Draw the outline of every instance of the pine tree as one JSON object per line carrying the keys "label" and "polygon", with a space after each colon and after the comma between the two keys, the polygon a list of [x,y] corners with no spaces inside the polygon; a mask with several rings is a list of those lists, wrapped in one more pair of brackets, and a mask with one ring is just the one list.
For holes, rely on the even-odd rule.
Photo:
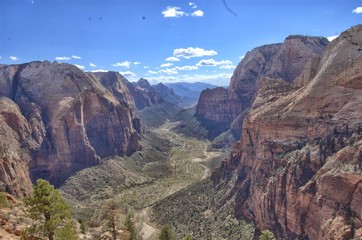
{"label": "pine tree", "polygon": [[113,200],[109,200],[105,205],[102,211],[102,218],[106,220],[107,224],[107,227],[109,227],[112,235],[113,240],[116,240],[117,238],[118,233],[117,232],[117,220],[119,216],[120,212],[119,205]]}
{"label": "pine tree", "polygon": [[131,214],[129,214],[126,216],[125,225],[126,229],[129,231],[131,235],[130,240],[137,240],[137,234],[134,222],[131,219]]}
{"label": "pine tree", "polygon": [[270,231],[268,230],[263,230],[260,236],[259,235],[259,240],[275,240],[274,234]]}
{"label": "pine tree", "polygon": [[28,230],[29,233],[35,237],[44,238],[51,240],[57,239],[62,240],[74,240],[78,238],[75,230],[73,221],[71,217],[70,209],[58,190],[54,189],[54,186],[47,181],[42,179],[38,179],[32,195],[25,198],[24,201],[30,218],[36,221]]}
{"label": "pine tree", "polygon": [[176,240],[175,235],[172,229],[169,225],[164,225],[161,230],[159,237],[159,240]]}

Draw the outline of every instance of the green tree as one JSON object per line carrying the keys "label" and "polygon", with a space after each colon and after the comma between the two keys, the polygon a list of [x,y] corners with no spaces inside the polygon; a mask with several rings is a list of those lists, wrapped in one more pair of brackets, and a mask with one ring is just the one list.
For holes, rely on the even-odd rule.
{"label": "green tree", "polygon": [[164,225],[161,230],[159,237],[159,240],[175,240],[176,238],[174,233],[172,229],[169,225]]}
{"label": "green tree", "polygon": [[187,235],[184,239],[185,240],[193,240],[191,236]]}
{"label": "green tree", "polygon": [[271,231],[267,230],[263,230],[260,236],[259,235],[259,240],[276,240],[273,233]]}
{"label": "green tree", "polygon": [[129,214],[126,216],[125,225],[126,229],[129,231],[131,235],[130,240],[137,240],[137,234],[136,230],[135,225],[131,218],[131,214]]}
{"label": "green tree", "polygon": [[114,199],[107,201],[103,208],[102,215],[102,217],[105,221],[106,219],[107,227],[111,228],[110,229],[110,231],[112,235],[113,240],[116,240],[117,238],[118,233],[117,232],[117,220],[119,216],[120,212],[120,210],[119,206],[116,202]]}
{"label": "green tree", "polygon": [[78,238],[75,230],[73,221],[71,217],[70,209],[58,190],[54,189],[54,186],[47,181],[42,179],[38,179],[32,195],[25,198],[24,200],[27,211],[30,217],[36,221],[28,230],[30,234],[41,239],[46,238],[50,240],[74,240]]}

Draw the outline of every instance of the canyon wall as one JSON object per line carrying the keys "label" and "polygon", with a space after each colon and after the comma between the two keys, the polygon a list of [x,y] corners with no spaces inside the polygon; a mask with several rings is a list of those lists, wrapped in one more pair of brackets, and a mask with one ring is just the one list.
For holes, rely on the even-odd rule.
{"label": "canyon wall", "polygon": [[[292,70],[280,74],[265,76],[259,80],[256,96],[249,112],[244,120],[241,141],[235,145],[229,160],[223,163],[221,168],[213,174],[214,181],[219,182],[234,172],[235,182],[228,198],[235,197],[235,215],[254,221],[259,230],[271,229],[279,239],[362,239],[362,90],[362,24],[346,31],[328,45],[322,57],[314,57],[305,62],[303,72]],[[232,82],[231,87],[238,87]]]}
{"label": "canyon wall", "polygon": [[76,67],[68,64],[46,62],[35,62],[18,65],[0,65],[0,102],[1,106],[0,117],[1,124],[0,139],[2,148],[1,155],[0,176],[1,188],[15,195],[24,195],[31,190],[31,181],[41,177],[49,180],[56,185],[65,180],[70,174],[82,168],[100,163],[101,159],[113,155],[123,155],[130,154],[140,149],[140,135],[141,129],[140,122],[132,106],[133,102],[128,102],[131,97],[128,93],[122,98],[109,91],[93,76],[87,75]]}
{"label": "canyon wall", "polygon": [[231,79],[228,91],[218,88],[204,91],[201,95],[197,106],[195,115],[198,120],[201,121],[202,125],[213,133],[208,137],[212,139],[230,127],[234,135],[240,138],[241,128],[245,113],[251,106],[254,100],[257,90],[263,81],[264,77],[281,78],[287,82],[292,82],[300,75],[307,64],[312,59],[319,59],[328,43],[326,38],[300,36],[288,36],[282,44],[274,44],[258,47],[247,53],[235,70]]}

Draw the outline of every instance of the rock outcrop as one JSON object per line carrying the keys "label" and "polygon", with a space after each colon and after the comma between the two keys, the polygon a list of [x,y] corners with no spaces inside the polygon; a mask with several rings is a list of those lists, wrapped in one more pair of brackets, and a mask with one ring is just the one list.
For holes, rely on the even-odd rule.
{"label": "rock outcrop", "polygon": [[[265,77],[280,78],[287,82],[292,82],[300,75],[307,64],[311,64],[312,59],[319,59],[328,43],[326,38],[298,36],[288,36],[282,44],[274,44],[258,47],[247,53],[244,58],[239,64],[233,73],[228,90],[225,91],[219,88],[202,93],[197,106],[195,115],[207,129],[214,132],[208,137],[212,138],[218,135],[226,129],[232,128],[231,130],[236,137],[240,136],[242,124],[245,114],[251,106],[255,97],[256,92]],[[220,111],[213,111],[217,109]]]}
{"label": "rock outcrop", "polygon": [[[260,81],[258,90],[250,111],[244,120],[241,141],[234,148],[231,156],[213,176],[214,181],[218,182],[233,172],[236,180],[230,195],[235,196],[235,214],[252,220],[260,230],[270,229],[281,239],[362,239],[362,231],[362,92],[362,24],[350,29],[343,33],[327,47],[321,59],[310,58],[301,74],[293,69],[282,74],[265,76]],[[254,60],[246,58],[247,63]],[[238,88],[234,83],[230,86]]]}
{"label": "rock outcrop", "polygon": [[146,79],[141,79],[137,82],[133,83],[129,82],[124,76],[117,72],[108,71],[110,72],[102,72],[88,73],[88,75],[93,76],[101,82],[108,90],[114,94],[114,95],[125,107],[130,106],[133,111],[133,114],[138,114],[138,110],[154,105],[159,104],[163,102],[163,98],[154,90]]}
{"label": "rock outcrop", "polygon": [[150,107],[152,105],[163,103],[164,99],[163,101],[162,97],[154,90],[146,79],[141,78],[137,83],[134,83],[135,90],[132,93],[134,97],[136,104],[137,108],[140,110],[146,107]]}
{"label": "rock outcrop", "polygon": [[182,100],[180,96],[176,95],[173,89],[169,88],[165,85],[163,83],[159,83],[155,85],[152,85],[152,87],[164,100],[177,106],[182,106]]}
{"label": "rock outcrop", "polygon": [[[49,180],[56,185],[63,181],[73,172],[82,168],[100,163],[101,158],[113,155],[123,155],[130,154],[140,149],[139,136],[140,126],[135,126],[139,121],[132,113],[132,109],[125,103],[129,100],[125,97],[121,102],[94,77],[88,76],[76,67],[68,64],[51,63],[46,61],[0,67],[1,104],[8,106],[1,109],[1,140],[6,146],[11,145],[10,150],[6,150],[7,154],[3,157],[2,166],[5,172],[0,178],[1,182],[9,192],[17,195],[21,192],[29,190],[30,178],[35,179],[41,177]],[[12,175],[12,168],[17,169]],[[17,168],[17,164],[22,167]]]}

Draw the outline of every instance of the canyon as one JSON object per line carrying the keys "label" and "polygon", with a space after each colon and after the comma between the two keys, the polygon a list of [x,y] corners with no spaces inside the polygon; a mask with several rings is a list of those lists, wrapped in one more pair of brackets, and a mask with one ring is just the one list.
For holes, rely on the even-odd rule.
{"label": "canyon", "polygon": [[[154,239],[158,226],[170,223],[180,238],[188,234],[198,239],[256,239],[262,230],[269,229],[279,239],[362,239],[362,24],[347,30],[330,43],[326,38],[297,35],[288,36],[283,43],[260,46],[248,52],[235,69],[228,88],[220,87],[203,90],[192,115],[178,107],[184,103],[176,91],[161,83],[152,87],[145,78],[133,83],[117,72],[84,72],[73,65],[48,61],[11,65],[0,65],[0,190],[21,198],[31,193],[32,185],[37,178],[44,178],[52,182],[73,203],[76,215],[97,226],[98,206],[108,199],[118,199],[125,209],[134,209],[140,232],[153,229],[146,239]],[[230,149],[222,145],[215,153],[211,143],[195,134],[190,137],[175,130],[181,126],[198,129],[210,140],[214,140],[229,131],[237,140]],[[185,126],[191,122],[196,125]]]}

